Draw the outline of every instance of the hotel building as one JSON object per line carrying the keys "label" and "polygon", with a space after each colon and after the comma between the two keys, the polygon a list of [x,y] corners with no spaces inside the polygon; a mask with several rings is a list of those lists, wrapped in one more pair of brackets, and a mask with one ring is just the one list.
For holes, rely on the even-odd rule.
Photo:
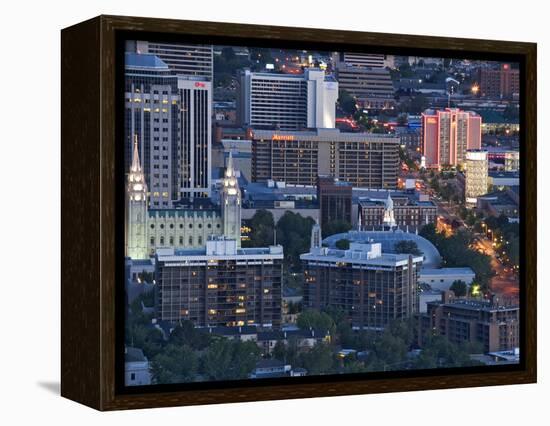
{"label": "hotel building", "polygon": [[319,225],[313,225],[310,252],[300,256],[304,266],[305,281],[304,298],[304,305],[309,308],[321,309],[329,306],[341,309],[356,329],[382,330],[394,320],[409,318],[418,312],[419,299],[417,281],[423,257],[406,254],[392,254],[382,253],[381,244],[374,242],[366,243],[352,242],[348,250],[340,250],[321,246],[321,229]]}
{"label": "hotel building", "polygon": [[251,72],[247,69],[241,74],[238,103],[238,120],[242,126],[273,128],[284,130],[299,130],[309,128],[335,128],[335,107],[338,96],[338,83],[325,75],[324,71],[310,68],[305,70],[304,74],[296,75],[292,74],[262,73]]}
{"label": "hotel building", "polygon": [[264,182],[271,180],[300,185],[316,185],[318,175],[328,175],[358,187],[394,189],[397,185],[399,162],[399,138],[368,133],[342,133],[337,129],[318,129],[309,131],[286,132],[269,130],[254,130],[251,135],[252,145],[252,182]]}
{"label": "hotel building", "polygon": [[466,151],[473,149],[480,149],[481,145],[481,117],[477,114],[473,112],[464,111],[454,108],[448,108],[444,110],[426,110],[422,115],[422,128],[423,154],[425,158],[425,163],[427,168],[440,168],[444,166],[458,166],[463,165],[466,159]]}

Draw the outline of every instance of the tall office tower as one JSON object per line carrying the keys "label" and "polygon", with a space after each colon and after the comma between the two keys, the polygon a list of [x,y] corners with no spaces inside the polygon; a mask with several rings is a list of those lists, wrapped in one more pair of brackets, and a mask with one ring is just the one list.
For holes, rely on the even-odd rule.
{"label": "tall office tower", "polygon": [[333,62],[336,64],[343,63],[350,66],[368,68],[385,68],[386,64],[386,55],[382,54],[371,54],[352,52],[333,52]]}
{"label": "tall office tower", "polygon": [[324,71],[310,68],[300,75],[268,73],[257,73],[246,70],[241,74],[238,107],[238,120],[242,126],[277,128],[283,130],[296,130],[308,128],[335,128],[335,107],[338,96],[338,84],[332,78],[325,75]]}
{"label": "tall office tower", "polygon": [[352,224],[352,186],[347,182],[342,182],[335,179],[331,176],[319,176],[317,180],[317,200],[319,204],[320,225],[324,226],[330,222],[335,221],[343,221]]}
{"label": "tall office tower", "polygon": [[486,194],[488,189],[488,155],[487,151],[481,150],[469,150],[466,152],[465,175],[465,200],[467,204],[474,205],[477,203],[477,197],[481,196]]}
{"label": "tall office tower", "polygon": [[126,246],[125,255],[133,259],[145,259],[148,257],[147,236],[147,186],[145,182],[145,177],[140,163],[138,147],[138,139],[136,134],[134,139],[132,161],[127,178],[126,203],[127,208],[126,227]]}
{"label": "tall office tower", "polygon": [[502,64],[499,69],[487,68],[481,68],[478,70],[477,77],[479,85],[479,89],[480,96],[489,97],[499,99],[508,99],[519,95],[520,89],[520,71],[516,68],[512,68],[510,64]]}
{"label": "tall office tower", "polygon": [[365,109],[381,109],[390,108],[395,105],[394,93],[394,89],[390,74],[388,70],[381,68],[368,68],[350,65],[341,62],[336,65],[336,78],[338,82],[340,90],[345,90],[357,99]]}
{"label": "tall office tower", "polygon": [[146,183],[150,192],[149,205],[153,208],[169,208],[172,204],[172,200],[178,198],[178,163],[179,125],[179,107],[178,79],[163,61],[153,55],[125,53],[125,170],[129,170],[132,159],[133,141],[134,135],[138,135],[140,159],[144,174]]}
{"label": "tall office tower", "polygon": [[282,277],[283,251],[282,246],[276,246],[253,248],[238,248],[236,240],[222,236],[212,237],[206,242],[206,248],[200,250],[157,249],[155,264],[156,268],[155,277],[158,288],[156,311],[160,320],[178,323],[183,320],[190,320],[196,327],[213,326],[235,326],[254,325],[268,327],[279,327],[281,323]]}
{"label": "tall office tower", "polygon": [[427,168],[439,168],[443,166],[460,166],[464,164],[466,157],[466,151],[473,149],[480,149],[481,145],[481,117],[476,113],[453,108],[448,108],[444,110],[426,110],[422,115],[422,129],[423,151]]}
{"label": "tall office tower", "polygon": [[136,41],[136,53],[147,54],[152,54],[158,57],[169,66],[169,68],[179,75],[194,76],[213,81],[213,45],[202,45],[185,43]]}
{"label": "tall office tower", "polygon": [[180,126],[181,130],[181,135],[179,171],[179,198],[210,197],[211,190],[210,186],[211,180],[211,150],[212,128],[211,124],[212,108],[212,83],[200,77],[188,77],[179,75],[177,85],[181,102]]}
{"label": "tall office tower", "polygon": [[309,131],[294,131],[254,130],[251,135],[252,143],[252,181],[257,182],[264,182],[268,180],[284,181],[290,184],[307,185],[316,185],[318,175],[329,175],[358,187],[392,189],[396,189],[399,167],[399,138],[386,135],[367,133],[342,133],[337,129],[318,129]]}
{"label": "tall office tower", "polygon": [[237,241],[237,247],[240,247],[241,243],[241,233],[240,229],[241,225],[241,194],[233,164],[232,155],[230,151],[228,162],[223,181],[223,187],[221,191],[221,207],[223,222],[223,231],[224,235]]}
{"label": "tall office tower", "polygon": [[304,304],[306,308],[323,309],[329,307],[340,309],[351,323],[354,329],[382,330],[394,320],[410,318],[418,311],[419,296],[417,291],[418,275],[423,257],[406,254],[392,254],[382,253],[381,243],[364,243],[352,242],[348,251],[312,245],[309,253],[300,255],[304,268],[305,284],[304,295]]}

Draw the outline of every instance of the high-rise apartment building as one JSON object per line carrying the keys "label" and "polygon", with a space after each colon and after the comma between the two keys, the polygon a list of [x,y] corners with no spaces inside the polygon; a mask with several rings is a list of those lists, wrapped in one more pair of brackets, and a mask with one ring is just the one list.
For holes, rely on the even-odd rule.
{"label": "high-rise apartment building", "polygon": [[213,45],[202,45],[187,43],[161,42],[143,41],[137,41],[135,45],[136,53],[145,54],[151,54],[160,58],[175,74],[189,76],[195,76],[212,82],[213,77]]}
{"label": "high-rise apartment building", "polygon": [[238,120],[241,125],[256,128],[274,128],[284,130],[299,130],[309,128],[335,128],[335,107],[338,96],[338,83],[329,77],[325,75],[324,71],[316,69],[306,69],[304,74],[296,75],[292,74],[262,73],[251,72],[247,69],[241,74],[238,104]]}
{"label": "high-rise apartment building", "polygon": [[211,122],[212,110],[212,83],[200,77],[192,77],[178,76],[178,88],[181,105],[180,119],[181,139],[179,170],[179,197],[189,197],[189,198],[210,196],[211,190],[211,160],[212,126]]}
{"label": "high-rise apartment building", "polygon": [[254,325],[268,327],[277,327],[281,325],[282,275],[283,251],[282,246],[273,246],[262,248],[238,248],[236,240],[221,236],[210,238],[206,243],[206,248],[202,250],[189,250],[161,249],[157,250],[155,275],[158,291],[156,308],[158,319],[175,323],[185,320],[191,320],[196,327],[235,326]]}
{"label": "high-rise apartment building", "polygon": [[352,242],[348,250],[340,250],[321,246],[320,227],[315,225],[312,230],[312,246],[309,253],[300,256],[305,273],[304,305],[309,308],[320,309],[330,307],[341,309],[355,329],[382,330],[394,320],[409,318],[418,312],[419,299],[417,281],[423,256],[414,256],[407,254],[392,254],[382,253],[381,243],[364,243]]}
{"label": "high-rise apartment building", "polygon": [[492,68],[479,68],[477,75],[480,96],[502,99],[509,99],[515,96],[518,96],[520,91],[520,72],[518,68],[513,68],[510,64],[506,63],[501,65],[498,69]]}
{"label": "high-rise apartment building", "polygon": [[444,110],[426,110],[422,115],[422,130],[423,152],[425,159],[426,168],[439,168],[445,166],[456,166],[463,165],[466,159],[466,150],[480,149],[481,145],[481,117],[476,113],[453,108],[448,108]]}
{"label": "high-rise apartment building", "polygon": [[140,162],[145,176],[145,180],[150,192],[149,203],[152,208],[166,208],[171,206],[173,200],[178,198],[178,183],[179,117],[180,101],[178,85],[178,79],[163,61],[153,55],[143,55],[127,53],[125,59],[125,170],[129,170],[132,159],[133,139],[137,135],[139,143]]}
{"label": "high-rise apartment building", "polygon": [[318,129],[309,131],[286,132],[269,130],[254,130],[251,135],[252,143],[252,180],[256,182],[264,182],[268,180],[284,181],[290,184],[307,185],[316,185],[318,175],[328,175],[358,187],[395,189],[397,185],[399,165],[399,138],[371,133],[342,133],[337,129]]}
{"label": "high-rise apartment building", "polygon": [[465,200],[467,204],[476,205],[478,197],[486,194],[488,190],[488,155],[487,151],[481,150],[469,150],[466,152],[465,173]]}

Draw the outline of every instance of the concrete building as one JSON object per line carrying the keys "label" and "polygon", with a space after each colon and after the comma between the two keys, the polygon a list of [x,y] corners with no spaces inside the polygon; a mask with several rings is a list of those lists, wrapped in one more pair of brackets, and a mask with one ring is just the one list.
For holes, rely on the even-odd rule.
{"label": "concrete building", "polygon": [[478,197],[487,193],[489,183],[488,178],[488,153],[484,150],[467,150],[466,154],[465,171],[465,198],[466,204],[475,206],[477,202],[477,197]]}
{"label": "concrete building", "polygon": [[196,327],[234,326],[255,325],[266,327],[279,327],[281,322],[281,297],[283,250],[281,246],[273,246],[262,248],[237,248],[237,240],[219,236],[210,238],[206,244],[206,248],[198,250],[176,250],[172,248],[157,250],[155,260],[156,270],[155,274],[158,291],[156,311],[158,319],[174,323],[184,320],[191,320]]}
{"label": "concrete building", "polygon": [[199,76],[210,81],[213,80],[213,45],[203,45],[187,43],[163,42],[141,41],[136,41],[136,52],[142,54],[148,54],[155,55],[168,65],[175,74],[189,76]]}
{"label": "concrete building", "polygon": [[211,161],[212,127],[211,119],[212,115],[212,83],[203,77],[186,77],[178,76],[178,88],[181,101],[181,136],[179,184],[179,197],[209,197],[211,192]]}
{"label": "concrete building", "polygon": [[334,221],[341,221],[349,223],[351,226],[352,220],[352,186],[346,182],[341,182],[330,176],[319,176],[317,182],[317,200],[319,205],[320,215],[320,223],[322,227],[328,223]]}
{"label": "concrete building", "polygon": [[474,300],[454,299],[445,294],[440,301],[427,303],[427,314],[420,317],[420,337],[424,336],[426,332],[431,331],[447,337],[452,342],[456,344],[473,343],[478,343],[482,344],[484,352],[507,351],[519,347],[519,306],[505,306],[496,302]]}
{"label": "concrete building", "polygon": [[178,153],[180,137],[179,132],[179,119],[180,99],[178,85],[178,79],[164,62],[154,55],[125,53],[125,170],[129,170],[132,161],[133,145],[134,138],[137,136],[139,146],[140,158],[146,183],[150,192],[148,200],[152,208],[167,208],[172,206],[172,200],[178,198],[178,182],[179,170]]}
{"label": "concrete building", "polygon": [[481,118],[477,113],[464,111],[454,108],[448,108],[444,110],[427,110],[422,115],[422,130],[423,152],[425,159],[427,168],[440,168],[444,166],[458,166],[463,165],[466,159],[466,150],[481,149]]}
{"label": "concrete building", "polygon": [[265,182],[269,180],[281,181],[298,185],[316,185],[318,175],[329,175],[358,187],[395,189],[397,185],[399,162],[399,138],[368,133],[342,133],[337,129],[318,129],[309,131],[291,131],[254,130],[251,135],[252,143],[252,182]]}
{"label": "concrete building", "polygon": [[395,107],[394,88],[391,76],[388,70],[381,68],[370,68],[351,65],[344,63],[338,63],[336,67],[336,78],[338,81],[339,89],[346,91],[357,99],[364,109],[389,109]]}
{"label": "concrete building", "polygon": [[125,347],[125,386],[137,386],[150,385],[152,381],[150,370],[150,363],[143,353],[141,349],[130,347]]}
{"label": "concrete building", "polygon": [[335,128],[335,107],[338,96],[338,83],[329,77],[321,70],[308,67],[303,74],[293,74],[259,73],[246,70],[241,74],[238,98],[238,121],[242,126],[272,128],[284,130],[302,130],[308,128]]}
{"label": "concrete building", "polygon": [[321,246],[320,226],[314,226],[312,230],[312,242],[310,252],[300,256],[304,266],[305,283],[304,298],[304,305],[310,308],[321,309],[325,307],[340,308],[356,329],[383,330],[392,320],[409,318],[418,312],[418,272],[422,263],[422,256],[414,256],[406,254],[391,254],[383,253],[381,244],[376,242],[362,243],[351,242],[349,250],[339,250]]}
{"label": "concrete building", "polygon": [[491,68],[480,68],[477,74],[480,96],[502,99],[508,99],[519,96],[520,86],[520,72],[518,68],[513,68],[510,64],[506,63],[501,65],[499,69]]}

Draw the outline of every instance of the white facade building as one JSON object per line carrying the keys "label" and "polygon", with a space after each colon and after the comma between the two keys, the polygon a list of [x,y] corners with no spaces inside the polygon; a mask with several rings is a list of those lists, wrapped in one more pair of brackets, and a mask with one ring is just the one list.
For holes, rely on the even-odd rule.
{"label": "white facade building", "polygon": [[335,128],[335,107],[338,96],[338,83],[326,77],[324,71],[317,69],[306,69],[302,75],[267,73],[257,73],[246,70],[241,75],[239,98],[239,120],[243,126],[258,127],[278,127],[282,130],[297,130],[307,128]]}

